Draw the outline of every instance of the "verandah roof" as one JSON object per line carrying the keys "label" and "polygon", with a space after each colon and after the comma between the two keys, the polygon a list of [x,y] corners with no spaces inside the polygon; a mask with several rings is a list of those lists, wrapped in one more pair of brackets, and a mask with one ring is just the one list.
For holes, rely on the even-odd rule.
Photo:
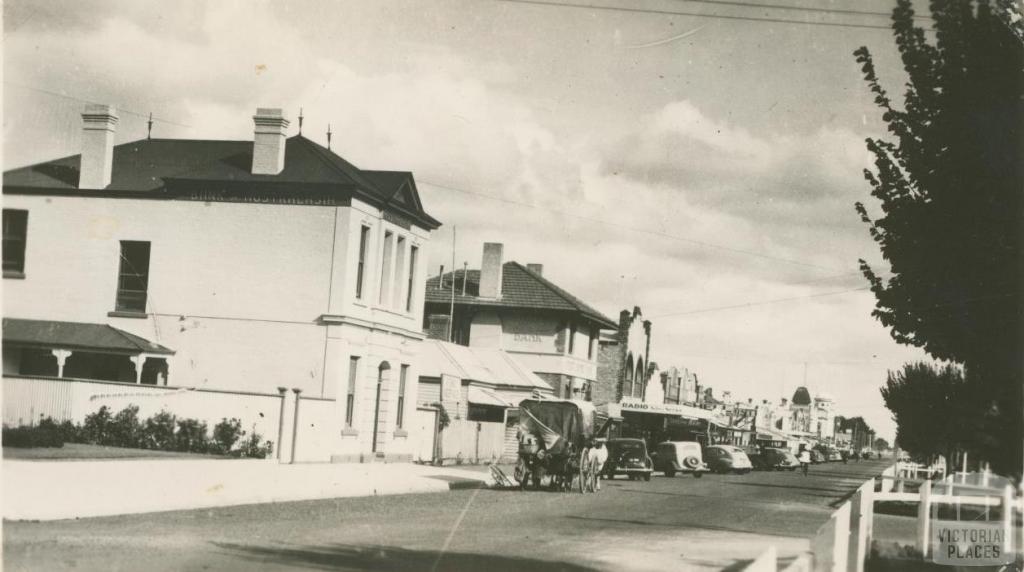
{"label": "verandah roof", "polygon": [[142,353],[172,355],[174,351],[164,346],[106,324],[3,318],[2,340],[5,345],[16,345],[37,347],[135,355]]}

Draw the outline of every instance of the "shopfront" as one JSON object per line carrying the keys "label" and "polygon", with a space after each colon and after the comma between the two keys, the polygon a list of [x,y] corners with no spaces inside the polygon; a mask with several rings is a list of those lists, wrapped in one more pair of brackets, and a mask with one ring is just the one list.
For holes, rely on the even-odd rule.
{"label": "shopfront", "polygon": [[611,436],[644,439],[650,447],[665,441],[698,441],[704,446],[731,443],[731,438],[727,423],[715,419],[710,411],[680,404],[663,404],[645,403],[638,400],[606,405],[610,413],[623,419]]}

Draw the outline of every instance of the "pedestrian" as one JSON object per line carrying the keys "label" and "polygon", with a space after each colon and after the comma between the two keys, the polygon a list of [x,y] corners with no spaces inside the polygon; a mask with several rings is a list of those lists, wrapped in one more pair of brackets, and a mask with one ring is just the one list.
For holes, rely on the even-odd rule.
{"label": "pedestrian", "polygon": [[847,464],[849,456],[849,452],[845,450],[841,450],[843,451],[840,451],[841,457],[844,464]]}
{"label": "pedestrian", "polygon": [[810,453],[808,449],[805,448],[801,450],[798,459],[802,467],[803,475],[806,477],[808,474],[809,468],[811,461],[811,457]]}

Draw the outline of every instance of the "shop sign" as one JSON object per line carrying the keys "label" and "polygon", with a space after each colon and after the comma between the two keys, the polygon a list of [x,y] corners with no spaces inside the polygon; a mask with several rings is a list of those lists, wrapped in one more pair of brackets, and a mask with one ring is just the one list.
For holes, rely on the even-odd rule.
{"label": "shop sign", "polygon": [[628,411],[681,416],[700,419],[706,419],[710,418],[710,412],[698,408],[677,404],[668,404],[648,403],[637,401],[624,401],[620,403],[623,413]]}

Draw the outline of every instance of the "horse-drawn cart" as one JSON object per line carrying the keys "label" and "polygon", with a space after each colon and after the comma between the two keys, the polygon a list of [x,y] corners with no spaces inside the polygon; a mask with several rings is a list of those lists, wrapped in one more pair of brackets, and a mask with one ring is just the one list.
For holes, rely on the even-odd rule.
{"label": "horse-drawn cart", "polygon": [[570,491],[574,486],[582,493],[597,491],[598,468],[590,453],[595,435],[601,432],[594,432],[595,414],[593,405],[588,402],[550,399],[542,400],[529,399],[520,402],[519,453],[514,475],[521,489],[526,490],[529,486],[538,489],[544,486],[545,477],[550,490]]}

